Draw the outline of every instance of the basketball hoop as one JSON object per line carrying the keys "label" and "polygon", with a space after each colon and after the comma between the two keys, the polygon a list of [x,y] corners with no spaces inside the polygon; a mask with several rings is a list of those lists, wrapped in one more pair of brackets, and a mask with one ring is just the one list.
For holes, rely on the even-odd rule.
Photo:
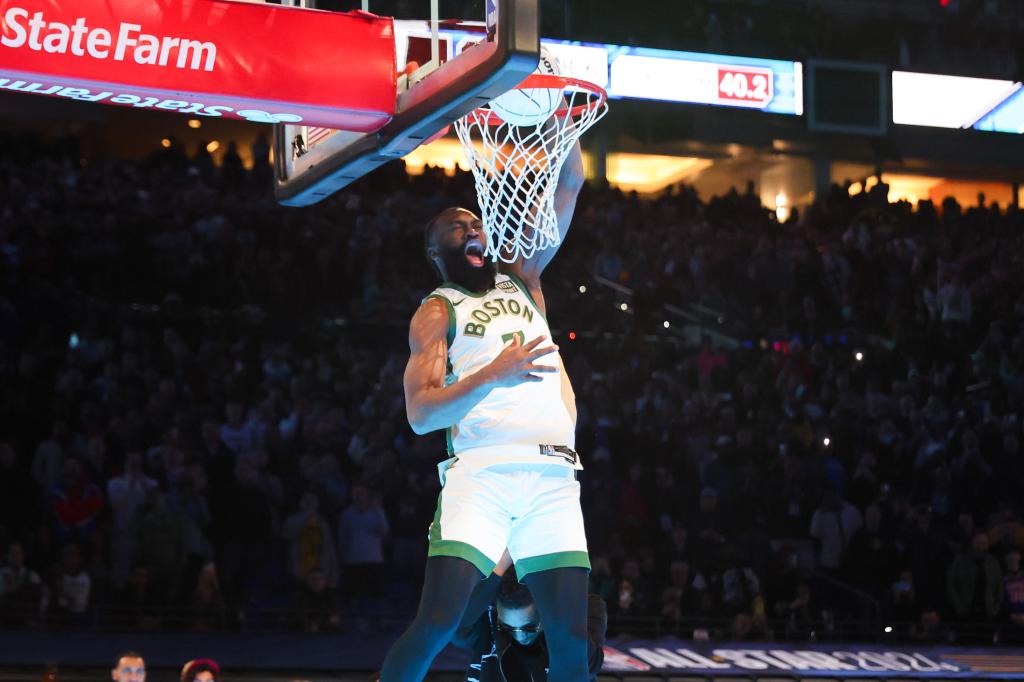
{"label": "basketball hoop", "polygon": [[472,167],[476,189],[482,212],[483,227],[487,240],[485,254],[507,263],[533,256],[536,252],[556,246],[561,242],[554,201],[559,174],[566,158],[581,135],[603,117],[607,110],[607,94],[601,87],[583,80],[548,74],[534,74],[525,79],[516,89],[523,90],[549,89],[561,91],[564,101],[546,121],[535,125],[518,126],[508,123],[487,107],[479,108],[455,122],[455,128]]}

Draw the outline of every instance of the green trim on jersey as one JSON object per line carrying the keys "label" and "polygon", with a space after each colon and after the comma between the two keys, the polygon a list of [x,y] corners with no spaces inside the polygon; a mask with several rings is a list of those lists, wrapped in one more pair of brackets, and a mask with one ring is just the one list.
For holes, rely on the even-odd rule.
{"label": "green trim on jersey", "polygon": [[514,281],[523,292],[541,318],[547,323],[546,317],[534,299],[527,285],[517,276],[508,272],[502,273]]}
{"label": "green trim on jersey", "polygon": [[447,452],[449,456],[454,456],[453,437],[454,427],[451,426],[445,429],[445,435]]}
{"label": "green trim on jersey", "polygon": [[[447,342],[449,350],[455,339],[456,331],[456,316],[453,304],[448,298],[441,294],[437,293],[432,293],[425,298],[424,302],[431,299],[435,299],[443,301],[447,307],[448,317]],[[449,374],[451,368],[449,363]]]}
{"label": "green trim on jersey", "polygon": [[515,562],[516,576],[521,583],[527,574],[558,568],[573,567],[591,569],[588,552],[582,551],[566,551],[525,558]]}
{"label": "green trim on jersey", "polygon": [[487,556],[474,547],[461,541],[443,540],[441,530],[441,514],[442,494],[439,493],[434,518],[429,529],[428,536],[429,540],[428,557],[435,556],[450,556],[464,559],[474,565],[485,577],[490,575],[496,565],[494,561],[490,560]]}

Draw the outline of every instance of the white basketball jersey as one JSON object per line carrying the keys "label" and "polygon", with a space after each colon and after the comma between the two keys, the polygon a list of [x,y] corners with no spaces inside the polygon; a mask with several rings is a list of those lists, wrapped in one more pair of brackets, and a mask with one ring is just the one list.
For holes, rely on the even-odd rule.
{"label": "white basketball jersey", "polygon": [[[488,466],[494,463],[551,462],[552,456],[540,454],[538,445],[574,446],[576,411],[574,394],[560,357],[556,352],[538,358],[535,364],[557,366],[560,372],[538,374],[544,379],[539,382],[526,382],[510,388],[494,388],[461,420],[448,430],[448,454],[456,455],[460,463]],[[447,385],[468,377],[493,361],[516,335],[522,344],[540,336],[546,337],[541,346],[553,343],[548,325],[522,281],[512,275],[496,274],[495,287],[482,294],[472,293],[453,283],[445,282],[426,298],[436,297],[446,302],[449,314]]]}

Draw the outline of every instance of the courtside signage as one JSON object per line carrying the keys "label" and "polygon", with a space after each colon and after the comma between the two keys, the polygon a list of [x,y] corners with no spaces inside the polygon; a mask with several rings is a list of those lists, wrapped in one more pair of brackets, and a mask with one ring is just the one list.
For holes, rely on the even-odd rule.
{"label": "courtside signage", "polygon": [[774,676],[826,677],[832,679],[894,677],[916,679],[1024,680],[1024,652],[1015,648],[893,647],[873,645],[827,645],[806,643],[797,645],[694,642],[667,638],[658,640],[611,641],[604,649],[605,656],[602,671],[612,673],[634,672],[661,675],[686,674],[704,676],[770,675]]}
{"label": "courtside signage", "polygon": [[207,116],[223,116],[263,122],[288,121],[367,132],[383,127],[393,115],[396,93],[393,21],[373,15],[336,13],[226,0],[178,0],[172,3],[132,0],[0,0],[0,89]]}
{"label": "courtside signage", "polygon": [[216,60],[217,45],[210,41],[201,41],[180,37],[158,36],[142,32],[140,25],[124,22],[118,23],[116,35],[106,28],[87,26],[85,17],[79,17],[71,24],[55,21],[47,21],[43,12],[36,12],[30,16],[29,11],[21,7],[10,7],[4,15],[4,24],[13,35],[0,37],[0,44],[9,48],[26,48],[33,51],[105,60],[124,61],[129,56],[137,64],[165,67],[169,65],[182,69],[213,71]]}

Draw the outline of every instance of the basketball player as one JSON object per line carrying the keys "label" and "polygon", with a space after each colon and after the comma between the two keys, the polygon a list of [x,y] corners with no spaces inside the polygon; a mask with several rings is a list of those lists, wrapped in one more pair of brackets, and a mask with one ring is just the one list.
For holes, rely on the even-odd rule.
{"label": "basketball player", "polygon": [[[450,457],[439,466],[443,486],[429,534],[429,551],[421,600],[415,620],[387,654],[380,682],[422,681],[433,659],[454,635],[474,587],[494,570],[507,548],[519,579],[529,587],[544,623],[550,654],[549,681],[575,682],[589,679],[587,652],[587,590],[589,563],[575,470],[582,468],[574,451],[575,397],[547,325],[540,275],[555,254],[553,248],[499,267],[485,258],[481,219],[465,208],[449,208],[428,223],[425,235],[426,256],[444,282],[425,299],[410,323],[410,356],[404,378],[409,423],[418,434],[446,429]],[[555,201],[560,233],[565,238],[584,177],[579,143],[567,158],[558,180]]]}

